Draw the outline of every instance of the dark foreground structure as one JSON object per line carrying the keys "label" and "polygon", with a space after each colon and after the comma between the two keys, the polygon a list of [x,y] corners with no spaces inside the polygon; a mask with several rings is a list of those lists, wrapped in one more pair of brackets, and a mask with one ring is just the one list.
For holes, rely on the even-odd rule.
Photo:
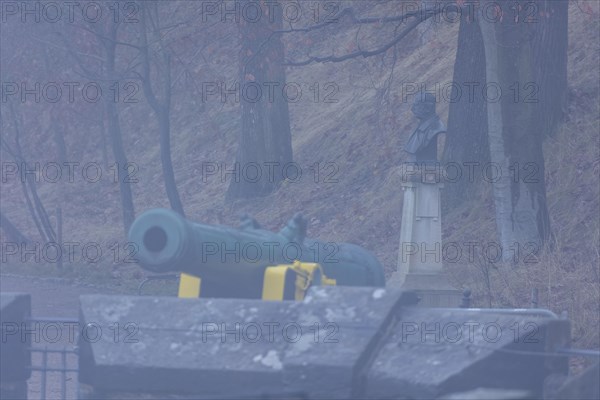
{"label": "dark foreground structure", "polygon": [[[200,298],[194,299],[94,295],[82,296],[78,328],[79,398],[97,399],[178,398],[296,398],[493,399],[592,398],[597,395],[597,380],[591,372],[579,382],[567,382],[567,358],[560,355],[569,345],[570,323],[545,310],[428,309],[416,306],[417,299],[413,293],[380,288],[332,287],[311,287],[303,302]],[[2,399],[26,398],[26,382],[31,370],[31,331],[29,294],[2,293],[0,299],[3,334],[0,353]]]}
{"label": "dark foreground structure", "polygon": [[[179,297],[81,295],[78,319],[70,321],[31,316],[31,300],[29,294],[7,293],[0,294],[0,399],[23,399],[36,393],[31,386],[39,384],[36,398],[123,399],[476,399],[565,399],[598,398],[597,367],[576,379],[567,379],[571,323],[544,309],[468,309],[468,300],[459,308],[428,308],[419,303],[419,292],[385,286],[383,267],[368,251],[352,244],[340,244],[335,258],[314,251],[325,243],[305,238],[306,224],[298,214],[277,234],[262,229],[250,218],[238,229],[189,222],[172,211],[156,209],[143,214],[133,223],[129,236],[139,249],[139,264],[154,272],[180,272]],[[287,254],[266,249],[300,248],[302,255],[290,258]],[[258,250],[252,257],[236,258],[244,248]],[[61,361],[56,367],[48,363],[53,354]],[[62,379],[51,384],[48,374],[58,374]],[[48,348],[49,344],[64,344],[67,348]],[[32,378],[32,372],[38,374],[39,382]]]}

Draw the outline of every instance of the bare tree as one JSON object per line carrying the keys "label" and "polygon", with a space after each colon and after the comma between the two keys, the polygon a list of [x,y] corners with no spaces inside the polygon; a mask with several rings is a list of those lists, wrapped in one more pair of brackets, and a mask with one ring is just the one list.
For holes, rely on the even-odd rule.
{"label": "bare tree", "polygon": [[241,129],[236,160],[236,170],[241,171],[238,175],[239,179],[232,179],[227,194],[228,200],[261,196],[271,193],[284,178],[284,167],[293,160],[289,112],[287,101],[282,90],[286,82],[285,68],[283,64],[284,56],[284,48],[279,35],[274,32],[282,28],[282,7],[274,7],[275,15],[265,18],[267,7],[261,2],[262,16],[258,22],[249,22],[243,17],[239,24],[239,32],[241,40],[241,47],[239,55],[239,76],[241,107]]}
{"label": "bare tree", "polygon": [[524,9],[530,16],[533,27],[533,37],[531,43],[533,54],[533,67],[534,81],[539,88],[538,95],[539,103],[536,107],[536,124],[540,129],[543,135],[552,135],[560,123],[564,121],[566,115],[567,97],[567,58],[568,36],[568,1],[537,0],[532,4],[527,3],[523,4]]}
{"label": "bare tree", "polygon": [[[508,249],[524,252],[537,253],[550,235],[550,227],[546,199],[544,160],[542,149],[543,132],[544,126],[539,125],[539,103],[524,97],[516,97],[505,95],[495,102],[487,102],[488,136],[491,159],[495,164],[499,171],[493,184],[493,190],[498,236],[502,247],[504,260],[510,262],[514,255]],[[479,21],[485,50],[486,66],[486,82],[497,85],[505,93],[510,93],[510,88],[516,84],[520,85],[535,84],[535,74],[534,45],[536,41],[532,40],[534,28],[527,20],[506,17],[497,9],[498,20],[481,17]],[[556,50],[567,52],[565,48]]]}
{"label": "bare tree", "polygon": [[[467,12],[461,15],[456,57],[454,65],[452,86],[450,98],[446,140],[442,159],[452,177],[452,182],[445,185],[445,189],[442,193],[444,210],[451,210],[472,199],[481,180],[473,178],[470,173],[466,173],[467,169],[474,172],[474,176],[480,177],[484,166],[489,162],[489,150],[487,138],[487,104],[483,96],[482,86],[485,81],[485,57],[480,28],[477,22],[471,18]],[[460,173],[452,174],[453,170]]]}
{"label": "bare tree", "polygon": [[[170,136],[170,115],[172,88],[171,83],[171,55],[169,49],[162,39],[159,14],[159,7],[157,2],[139,2],[142,11],[141,20],[140,49],[141,55],[142,75],[141,79],[146,99],[152,108],[158,121],[160,142],[160,151],[162,168],[167,195],[172,209],[184,216],[184,209],[177,188],[172,164]],[[153,88],[152,65],[156,65],[156,88]],[[147,40],[150,33],[151,43]]]}
{"label": "bare tree", "polygon": [[52,242],[56,240],[56,236],[45,208],[38,194],[37,190],[36,177],[30,171],[35,172],[35,170],[25,157],[21,143],[23,128],[23,122],[13,105],[12,101],[8,101],[8,110],[12,118],[12,123],[10,127],[5,119],[1,119],[4,129],[12,129],[14,132],[14,146],[9,144],[8,140],[4,137],[0,137],[1,148],[10,155],[24,173],[21,174],[20,180],[23,192],[29,212],[36,226],[41,238],[45,242]]}
{"label": "bare tree", "polygon": [[[100,56],[85,53],[80,51],[72,41],[72,37],[67,38],[61,31],[56,33],[63,38],[64,48],[73,59],[81,70],[84,76],[93,81],[99,82],[103,93],[110,93],[115,84],[119,85],[121,79],[131,73],[131,67],[124,71],[118,71],[116,66],[117,56],[117,46],[123,46],[136,47],[118,40],[118,31],[122,21],[108,18],[105,23],[98,23],[86,22],[82,25],[73,25],[85,33],[92,33],[102,51]],[[110,138],[113,154],[119,171],[128,171],[132,165],[128,159],[124,147],[117,103],[114,97],[105,94],[102,98],[107,123],[106,128]],[[135,217],[132,192],[128,176],[122,176],[119,172],[119,187],[124,228],[126,234]]]}
{"label": "bare tree", "polygon": [[[108,121],[108,130],[110,135],[114,157],[119,169],[127,169],[130,165],[126,155],[123,143],[118,111],[116,102],[108,96],[104,96],[104,101],[107,113]],[[108,92],[109,85],[108,84],[109,80],[118,77],[115,66],[118,24],[111,20],[107,25],[107,31],[104,37],[98,35],[98,40],[103,44],[105,53],[104,74],[104,80],[106,92]],[[135,217],[132,193],[129,180],[124,177],[119,177],[119,184],[121,200],[124,228],[126,234]]]}

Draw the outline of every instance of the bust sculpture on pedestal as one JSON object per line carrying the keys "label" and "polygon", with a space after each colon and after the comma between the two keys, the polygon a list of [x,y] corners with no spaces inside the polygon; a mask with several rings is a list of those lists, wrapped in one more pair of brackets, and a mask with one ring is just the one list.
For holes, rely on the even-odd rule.
{"label": "bust sculpture on pedestal", "polygon": [[425,306],[459,307],[460,293],[450,285],[442,267],[442,241],[440,192],[443,187],[442,173],[437,160],[437,145],[438,135],[445,132],[445,127],[435,112],[436,99],[431,93],[419,93],[416,98],[411,109],[420,122],[410,137],[404,149],[408,154],[408,162],[403,163],[401,171],[401,183],[404,194],[399,252],[397,270],[389,280],[388,285],[416,291],[422,299],[421,304]]}
{"label": "bust sculpture on pedestal", "polygon": [[416,97],[412,106],[411,110],[415,116],[419,119],[420,123],[410,137],[404,149],[409,155],[408,162],[437,162],[437,139],[439,134],[445,133],[446,129],[444,125],[436,113],[436,98],[430,93],[419,93]]}

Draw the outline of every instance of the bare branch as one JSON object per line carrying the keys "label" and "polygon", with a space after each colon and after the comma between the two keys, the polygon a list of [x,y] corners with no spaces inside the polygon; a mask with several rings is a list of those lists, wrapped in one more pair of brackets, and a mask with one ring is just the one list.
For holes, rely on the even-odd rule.
{"label": "bare branch", "polygon": [[123,42],[110,38],[95,31],[85,26],[81,25],[76,25],[82,29],[91,33],[104,40],[111,42],[115,45],[120,45],[134,48],[139,50],[139,47],[133,44],[125,42]]}
{"label": "bare branch", "polygon": [[412,22],[397,36],[390,42],[380,48],[373,50],[361,50],[341,56],[335,56],[335,55],[323,57],[316,56],[310,57],[306,60],[297,62],[291,61],[284,62],[284,65],[289,66],[304,66],[316,62],[322,63],[331,62],[342,62],[353,58],[362,57],[364,58],[374,56],[385,52],[394,46],[398,43],[422,22],[426,19],[434,15],[438,11],[432,11],[423,19],[416,19]]}
{"label": "bare branch", "polygon": [[422,20],[421,22],[430,17],[433,10],[425,10],[410,12],[397,16],[387,17],[379,17],[359,18],[355,16],[353,8],[345,8],[336,19],[302,28],[294,28],[274,31],[277,33],[308,32],[328,27],[330,27],[332,23],[337,22],[341,18],[347,16],[352,23],[359,24],[385,23],[394,22],[402,22],[410,18],[421,16]]}

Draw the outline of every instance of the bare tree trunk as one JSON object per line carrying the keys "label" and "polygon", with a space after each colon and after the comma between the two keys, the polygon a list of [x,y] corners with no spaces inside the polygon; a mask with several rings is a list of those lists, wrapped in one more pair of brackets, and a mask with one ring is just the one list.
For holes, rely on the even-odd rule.
{"label": "bare tree trunk", "polygon": [[160,146],[161,162],[167,195],[172,209],[185,217],[184,209],[178,192],[172,163],[170,137],[170,113],[168,109],[164,109],[156,115],[158,115],[160,136]]}
{"label": "bare tree trunk", "polygon": [[[499,180],[495,182],[493,187],[496,217],[496,224],[501,246],[504,249],[503,256],[509,255],[507,249],[511,248],[512,233],[510,180],[507,174],[501,174]],[[498,102],[487,104],[488,126],[488,136],[491,160],[504,171],[508,171],[509,161],[505,151],[503,132],[502,105]],[[498,60],[499,56],[497,47],[495,27],[493,22],[489,21],[480,16],[479,22],[485,48],[486,62],[486,82],[499,82],[500,74]]]}
{"label": "bare tree trunk", "polygon": [[537,107],[537,123],[545,135],[550,135],[554,133],[559,123],[564,121],[567,110],[567,60],[568,38],[568,10],[569,2],[565,0],[537,0],[535,3],[538,11],[537,22],[533,24],[535,28],[535,36],[532,43],[534,55],[534,82],[544,90],[539,90],[539,103]]}
{"label": "bare tree trunk", "polygon": [[446,166],[450,180],[442,193],[444,199],[442,203],[445,210],[450,210],[473,198],[478,185],[482,182],[481,174],[484,167],[490,160],[487,133],[487,105],[483,95],[483,85],[486,80],[485,57],[483,42],[479,25],[473,20],[468,18],[468,13],[463,13],[460,24],[456,57],[454,67],[453,84],[450,96],[448,123],[445,146],[442,160]]}
{"label": "bare tree trunk", "polygon": [[487,110],[488,118],[488,136],[491,160],[495,164],[493,175],[488,178],[493,181],[493,192],[496,211],[496,224],[504,261],[515,261],[515,255],[538,252],[548,237],[550,232],[545,190],[541,127],[536,124],[537,118],[535,103],[529,102],[522,96],[515,96],[514,84],[519,85],[518,90],[533,80],[533,71],[534,67],[530,25],[510,18],[505,18],[501,21],[496,21],[480,16],[479,21],[485,48],[486,64],[486,80],[489,86],[498,85],[502,95],[498,101],[492,101],[488,98]]}
{"label": "bare tree trunk", "polygon": [[[34,178],[31,173],[25,172],[25,179],[20,180],[28,208],[40,235],[44,242],[50,242],[55,240],[55,233],[51,226],[49,218],[45,209],[37,193],[37,186]],[[11,113],[14,125],[15,137],[14,141],[15,145],[15,150],[8,148],[8,144],[4,142],[7,151],[14,157],[15,161],[20,162],[21,168],[25,168],[28,171],[32,170],[26,159],[20,143],[23,124],[21,117],[15,110],[12,103],[9,102],[9,109]]]}
{"label": "bare tree trunk", "polygon": [[101,151],[102,151],[103,164],[107,169],[110,167],[109,163],[107,145],[107,131],[105,123],[106,115],[105,105],[102,105],[102,110],[99,121],[100,127],[101,141],[102,147]]}
{"label": "bare tree trunk", "polygon": [[[56,240],[59,245],[62,245],[63,236],[62,235],[62,225],[63,227],[62,210],[61,205],[68,203],[68,197],[66,189],[66,182],[62,179],[56,188],[59,190],[57,197],[59,203],[56,209]],[[67,149],[64,137],[64,131],[56,118],[52,118],[52,128],[57,149],[57,157],[58,163],[63,167],[67,161]],[[62,268],[62,257],[58,262],[59,268]]]}
{"label": "bare tree trunk", "polygon": [[[250,22],[242,17],[239,27],[241,42],[239,69],[241,112],[241,129],[236,164],[239,175],[231,180],[226,197],[229,200],[269,195],[286,177],[284,167],[293,161],[289,113],[287,101],[293,101],[295,94],[292,87],[285,98],[284,89],[286,82],[285,68],[282,64],[284,59],[284,48],[279,36],[271,32],[282,28],[282,7],[274,7],[275,14],[271,22],[267,10],[263,3],[262,16],[258,22]],[[257,90],[261,91],[262,96],[255,102]]]}
{"label": "bare tree trunk", "polygon": [[60,125],[56,118],[52,118],[52,128],[54,136],[56,147],[57,145],[57,156],[59,164],[62,165],[67,161],[67,152],[66,143],[65,143],[63,130]]}
{"label": "bare tree trunk", "polygon": [[[119,172],[127,169],[128,163],[122,140],[122,136],[118,114],[117,106],[111,96],[104,96],[108,122],[108,130],[111,138],[112,148]],[[116,76],[115,66],[117,25],[110,20],[108,30],[108,40],[104,39],[100,39],[104,44],[106,53],[105,78],[105,86],[102,88],[104,93],[110,93],[108,81]],[[134,222],[135,215],[131,189],[128,179],[119,173],[119,186],[121,199],[124,228],[126,236],[130,225]]]}
{"label": "bare tree trunk", "polygon": [[[160,147],[161,162],[166,192],[172,209],[185,217],[184,209],[178,192],[172,163],[170,137],[170,113],[172,89],[171,84],[170,56],[161,39],[158,9],[158,4],[153,2],[151,7],[144,7],[142,18],[141,47],[143,76],[142,81],[145,95],[157,118],[159,127]],[[163,83],[159,86],[159,98],[155,93],[151,81],[151,62],[150,51],[147,37],[149,27],[146,19],[150,19],[153,45],[158,48],[157,52],[160,53],[157,61],[158,80]]]}

